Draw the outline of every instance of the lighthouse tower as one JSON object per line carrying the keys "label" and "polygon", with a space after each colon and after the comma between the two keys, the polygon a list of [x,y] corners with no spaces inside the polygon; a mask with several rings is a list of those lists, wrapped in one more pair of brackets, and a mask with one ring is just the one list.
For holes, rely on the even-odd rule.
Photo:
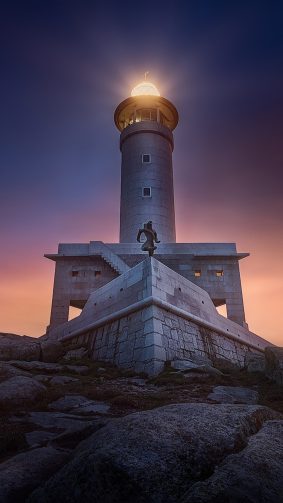
{"label": "lighthouse tower", "polygon": [[120,224],[120,243],[131,243],[136,242],[137,230],[151,219],[153,227],[157,232],[159,240],[163,243],[176,243],[172,156],[174,145],[172,132],[178,124],[178,113],[174,105],[169,101],[161,96],[155,85],[145,80],[133,89],[130,97],[119,104],[114,115],[115,124],[121,133],[120,138],[120,148],[122,156],[121,175]]}

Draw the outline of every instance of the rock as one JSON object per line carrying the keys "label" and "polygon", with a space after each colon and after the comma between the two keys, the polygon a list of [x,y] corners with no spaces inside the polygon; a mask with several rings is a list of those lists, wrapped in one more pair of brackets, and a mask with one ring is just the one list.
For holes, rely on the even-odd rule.
{"label": "rock", "polygon": [[208,478],[204,481],[199,482],[193,485],[181,501],[181,503],[214,503],[218,502],[233,503],[257,503],[261,502],[278,503],[282,501],[283,491],[283,421],[268,421],[263,426],[261,430],[256,434],[250,437],[247,447],[238,453],[228,456],[220,466],[216,467],[215,472]]}
{"label": "rock", "polygon": [[90,369],[86,366],[70,365],[66,365],[65,368],[72,372],[73,372],[80,375],[84,375],[88,374],[89,370]]}
{"label": "rock", "polygon": [[21,376],[17,376],[10,378],[0,384],[0,405],[5,406],[9,406],[30,403],[34,401],[44,394],[46,390],[45,386],[37,381],[29,377]]}
{"label": "rock", "polygon": [[68,360],[75,359],[79,359],[86,358],[88,355],[88,351],[86,348],[82,347],[81,348],[70,350],[64,355],[64,359]]}
{"label": "rock", "polygon": [[80,431],[93,422],[76,415],[72,414],[67,414],[60,412],[32,412],[21,417],[15,416],[11,417],[11,422],[24,423],[30,423],[34,425],[38,426],[44,429],[49,429],[56,430],[58,434],[67,431]]}
{"label": "rock", "polygon": [[53,385],[64,385],[73,382],[77,382],[80,380],[77,378],[66,376],[59,375],[52,377],[50,380],[50,384]]}
{"label": "rock", "polygon": [[223,375],[222,372],[216,369],[210,365],[205,363],[197,363],[191,360],[175,360],[171,362],[171,367],[179,371],[184,372],[189,372],[194,371],[208,373],[214,375]]}
{"label": "rock", "polygon": [[216,368],[223,372],[233,372],[239,370],[239,366],[231,361],[224,358],[218,357],[214,359],[213,364]]}
{"label": "rock", "polygon": [[197,404],[170,405],[152,410],[136,413],[117,419],[109,421],[107,425],[81,443],[77,448],[73,459],[30,496],[28,503],[62,503],[67,501],[73,503],[98,501],[102,503],[117,502],[134,503],[176,503],[181,497],[194,483],[207,477],[229,455],[245,447],[248,437],[258,431],[264,421],[278,418],[278,414],[270,409],[258,406]]}
{"label": "rock", "polygon": [[183,377],[189,382],[204,382],[211,378],[211,374],[208,374],[208,373],[193,371],[195,372],[192,372],[182,373]]}
{"label": "rock", "polygon": [[46,363],[39,361],[23,361],[13,360],[9,362],[18,368],[30,371],[33,370],[43,371],[49,373],[54,373],[58,372],[63,371],[64,367],[61,365],[54,363]]}
{"label": "rock", "polygon": [[19,454],[0,465],[0,499],[1,503],[19,503],[25,501],[26,496],[36,487],[58,470],[67,458],[67,452],[51,447],[42,447]]}
{"label": "rock", "polygon": [[49,404],[48,406],[51,410],[64,411],[68,411],[74,414],[95,414],[97,413],[104,414],[108,412],[111,406],[106,403],[92,400],[80,395],[65,395],[65,396]]}
{"label": "rock", "polygon": [[245,357],[244,363],[245,367],[248,372],[264,372],[265,370],[265,359],[264,354],[259,354],[250,352],[246,352]]}
{"label": "rock", "polygon": [[51,381],[52,376],[50,375],[43,374],[39,374],[37,375],[33,375],[33,378],[37,380],[39,382],[45,383],[43,384],[49,383],[50,379]]}
{"label": "rock", "polygon": [[214,386],[212,393],[208,394],[208,399],[215,401],[219,403],[228,403],[233,404],[231,403],[246,404],[257,404],[259,397],[257,391],[247,388],[243,387],[223,386]]}
{"label": "rock", "polygon": [[27,443],[30,447],[36,447],[41,446],[45,444],[52,439],[57,436],[57,433],[40,430],[41,431],[36,431],[30,432],[25,434],[25,438]]}
{"label": "rock", "polygon": [[140,387],[144,387],[146,384],[146,380],[141,378],[130,378],[128,381],[129,384]]}
{"label": "rock", "polygon": [[32,337],[15,335],[17,334],[0,333],[0,360],[6,361],[16,359],[35,360],[40,358],[40,344],[38,339]]}
{"label": "rock", "polygon": [[40,359],[44,362],[50,362],[55,363],[58,359],[62,358],[65,352],[65,348],[64,348],[63,344],[57,341],[52,341],[39,339],[41,351],[41,357]]}
{"label": "rock", "polygon": [[0,378],[7,378],[17,376],[27,376],[27,378],[30,374],[27,372],[23,370],[17,368],[7,362],[0,362]]}
{"label": "rock", "polygon": [[265,350],[265,370],[267,377],[274,381],[279,385],[283,385],[283,347],[266,347]]}

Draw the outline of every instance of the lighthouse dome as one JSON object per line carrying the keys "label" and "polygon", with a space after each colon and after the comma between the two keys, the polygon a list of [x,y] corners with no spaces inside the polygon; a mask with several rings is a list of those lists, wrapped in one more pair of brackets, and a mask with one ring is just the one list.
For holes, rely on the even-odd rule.
{"label": "lighthouse dome", "polygon": [[132,97],[137,96],[147,95],[152,96],[160,96],[160,94],[156,86],[150,82],[148,81],[143,81],[132,89],[131,94]]}

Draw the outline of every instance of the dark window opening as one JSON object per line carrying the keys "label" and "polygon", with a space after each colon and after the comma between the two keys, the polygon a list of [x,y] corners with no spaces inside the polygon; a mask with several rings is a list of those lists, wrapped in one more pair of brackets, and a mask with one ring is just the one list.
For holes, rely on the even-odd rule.
{"label": "dark window opening", "polygon": [[94,271],[94,276],[97,277],[101,275],[101,271],[97,270]]}
{"label": "dark window opening", "polygon": [[73,270],[72,273],[72,277],[75,277],[79,275],[79,271],[75,270]]}
{"label": "dark window opening", "polygon": [[151,162],[151,158],[150,154],[143,154],[142,157],[142,162],[145,163],[149,163]]}
{"label": "dark window opening", "polygon": [[143,197],[151,197],[151,187],[143,187]]}

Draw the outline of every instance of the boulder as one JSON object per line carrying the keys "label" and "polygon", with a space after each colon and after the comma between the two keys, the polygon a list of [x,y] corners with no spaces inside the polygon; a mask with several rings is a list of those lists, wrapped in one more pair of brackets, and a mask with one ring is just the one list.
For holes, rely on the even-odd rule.
{"label": "boulder", "polygon": [[244,365],[247,371],[250,372],[264,372],[265,370],[265,358],[264,354],[254,353],[250,352],[246,352],[245,356]]}
{"label": "boulder", "polygon": [[41,357],[40,359],[44,362],[55,362],[59,359],[62,358],[65,352],[65,349],[62,343],[55,341],[44,340],[40,339]]}
{"label": "boulder", "polygon": [[79,395],[70,394],[63,397],[51,403],[47,406],[52,410],[61,411],[70,411],[70,413],[77,414],[87,415],[92,414],[104,414],[108,412],[110,408],[110,405],[104,402],[95,401],[87,398],[83,396]]}
{"label": "boulder", "polygon": [[216,369],[211,365],[207,363],[202,363],[204,362],[197,363],[196,361],[188,360],[173,360],[171,363],[171,367],[181,372],[201,372],[210,374],[215,375],[223,375],[221,371]]}
{"label": "boulder", "polygon": [[12,365],[8,362],[0,362],[0,377],[3,381],[6,378],[17,376],[25,376],[29,377],[30,376],[29,372],[27,372]]}
{"label": "boulder", "polygon": [[26,441],[29,446],[34,448],[35,447],[43,446],[55,437],[57,436],[57,433],[45,431],[44,430],[40,430],[38,431],[34,431],[26,433],[25,436]]}
{"label": "boulder", "polygon": [[283,347],[274,347],[270,346],[265,349],[265,370],[267,377],[274,381],[279,385],[283,385]]}
{"label": "boulder", "polygon": [[89,370],[88,366],[80,365],[82,366],[76,365],[66,365],[65,367],[66,369],[79,375],[84,375],[88,374]]}
{"label": "boulder", "polygon": [[56,431],[58,434],[66,431],[79,432],[85,429],[92,424],[92,419],[91,421],[87,419],[80,417],[77,415],[59,412],[44,412],[36,411],[27,414],[23,416],[14,416],[9,420],[16,423],[28,423],[39,427],[45,429],[52,429],[52,431]]}
{"label": "boulder", "polygon": [[57,375],[53,377],[49,381],[51,385],[63,385],[68,384],[72,382],[78,382],[79,380],[78,378],[66,376],[61,375]]}
{"label": "boulder", "polygon": [[223,386],[214,386],[212,393],[208,394],[208,399],[212,400],[219,403],[223,403],[254,404],[258,403],[259,396],[257,391],[247,388],[243,387]]}
{"label": "boulder", "polygon": [[33,371],[33,370],[46,372],[49,373],[56,373],[61,371],[65,368],[61,365],[56,363],[46,363],[39,361],[23,361],[13,360],[9,363],[21,369],[23,369],[29,371]]}
{"label": "boulder", "polygon": [[19,454],[0,465],[0,499],[1,503],[19,503],[25,501],[26,496],[36,487],[53,474],[63,464],[67,457],[67,453],[62,450],[58,450],[52,447],[42,447]]}
{"label": "boulder", "polygon": [[205,481],[201,481],[193,485],[181,500],[181,503],[214,503],[218,502],[233,503],[257,503],[261,502],[278,503],[282,501],[283,493],[283,421],[267,421],[256,435],[251,436],[246,447],[238,453],[227,456],[223,463],[216,467],[215,472],[209,477]]}
{"label": "boulder", "polygon": [[21,376],[16,376],[6,380],[0,384],[0,405],[4,406],[15,406],[33,402],[45,393],[46,389],[44,385],[33,379],[29,377]]}
{"label": "boulder", "polygon": [[36,374],[38,375],[33,375],[33,378],[40,382],[45,384],[50,382],[51,378],[52,380],[52,375],[48,374]]}
{"label": "boulder", "polygon": [[14,334],[4,333],[0,333],[0,360],[5,361],[19,359],[27,360],[28,361],[33,360],[40,359],[40,344],[38,339],[31,337],[25,336],[21,336]]}
{"label": "boulder", "polygon": [[64,355],[64,359],[66,360],[79,359],[86,358],[88,355],[88,349],[84,348],[85,347],[81,347],[79,348],[70,350]]}
{"label": "boulder", "polygon": [[176,503],[190,487],[198,481],[208,477],[227,456],[244,448],[250,435],[255,434],[266,420],[279,418],[279,414],[265,407],[236,405],[187,403],[170,405],[152,410],[136,413],[117,419],[109,421],[107,425],[89,437],[77,447],[73,459],[30,496],[28,503],[62,503],[67,501],[73,503],[98,501],[102,503],[117,502],[134,503]]}

